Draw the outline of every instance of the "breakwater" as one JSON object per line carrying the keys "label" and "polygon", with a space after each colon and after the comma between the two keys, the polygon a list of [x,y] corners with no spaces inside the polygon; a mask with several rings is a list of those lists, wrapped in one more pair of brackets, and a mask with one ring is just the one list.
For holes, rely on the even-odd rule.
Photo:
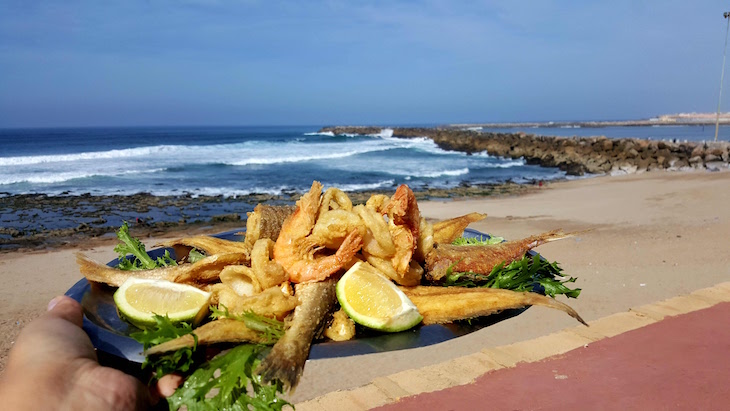
{"label": "breakwater", "polygon": [[[529,164],[559,168],[569,175],[602,174],[626,174],[656,170],[687,170],[698,169],[717,170],[730,168],[730,142],[681,142],[646,140],[630,138],[616,139],[604,137],[561,137],[541,136],[525,133],[498,133],[446,128],[404,128],[392,127],[394,137],[404,138],[427,137],[431,139],[442,149],[471,153],[486,152],[491,155],[514,159],[523,158]],[[326,127],[319,131],[339,134],[379,134],[384,127],[368,127],[348,126],[346,127]]]}

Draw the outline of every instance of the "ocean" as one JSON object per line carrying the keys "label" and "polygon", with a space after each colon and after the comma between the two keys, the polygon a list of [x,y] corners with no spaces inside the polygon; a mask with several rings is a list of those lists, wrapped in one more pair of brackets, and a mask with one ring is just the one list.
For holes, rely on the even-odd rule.
{"label": "ocean", "polygon": [[[393,137],[391,130],[385,129],[374,135],[336,135],[318,132],[319,126],[285,127],[157,127],[0,129],[0,249],[11,249],[22,245],[43,246],[54,237],[65,238],[70,234],[105,235],[126,221],[144,225],[206,223],[217,217],[231,215],[242,220],[263,196],[290,202],[308,189],[313,180],[351,192],[376,190],[390,192],[403,182],[416,190],[443,189],[514,182],[518,184],[569,178],[559,169],[526,164],[523,160],[498,158],[484,153],[468,154],[442,150],[427,138],[402,139]],[[498,132],[524,132],[548,135],[605,135],[609,137],[630,137],[689,140],[711,139],[707,133],[712,127],[610,127],[595,129],[494,129]],[[722,127],[720,135],[726,135],[730,128]]]}
{"label": "ocean", "polygon": [[7,194],[127,195],[142,192],[163,196],[174,195],[197,195],[233,197],[257,193],[277,194],[306,191],[314,180],[349,191],[387,189],[405,183],[415,189],[456,187],[461,184],[485,184],[512,181],[519,183],[565,177],[562,171],[526,165],[523,161],[497,158],[484,153],[473,155],[442,150],[429,139],[396,139],[386,130],[377,135],[336,135],[316,133],[319,127],[154,127],[146,128],[10,129],[0,130],[0,192]]}

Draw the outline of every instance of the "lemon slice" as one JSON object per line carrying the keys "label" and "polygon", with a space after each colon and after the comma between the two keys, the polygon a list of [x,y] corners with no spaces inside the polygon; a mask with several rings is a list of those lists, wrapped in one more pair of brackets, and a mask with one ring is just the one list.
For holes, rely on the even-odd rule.
{"label": "lemon slice", "polygon": [[131,277],[124,282],[113,295],[120,316],[135,325],[142,328],[156,324],[154,315],[168,316],[173,323],[184,321],[196,323],[203,319],[207,313],[210,294],[192,286],[161,280],[142,279]]}
{"label": "lemon slice", "polygon": [[422,317],[416,307],[400,289],[389,279],[368,263],[358,262],[349,269],[337,283],[336,292],[340,304],[347,314],[357,323],[367,327],[386,332],[399,332],[413,327],[422,321]]}

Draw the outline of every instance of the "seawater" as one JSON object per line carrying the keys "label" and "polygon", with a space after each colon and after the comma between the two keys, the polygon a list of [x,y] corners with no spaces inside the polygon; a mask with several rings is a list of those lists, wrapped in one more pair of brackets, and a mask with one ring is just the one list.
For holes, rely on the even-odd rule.
{"label": "seawater", "polygon": [[399,139],[386,130],[376,135],[339,135],[317,133],[318,126],[295,127],[167,127],[119,128],[0,129],[0,192],[4,195],[21,194],[122,195],[143,192],[159,195],[220,195],[232,197],[256,193],[277,194],[306,191],[314,180],[349,191],[389,189],[405,182],[415,189],[430,188],[449,188],[464,184],[483,184],[558,179],[566,176],[561,170],[525,164],[522,160],[501,159],[484,153],[470,155],[440,149],[428,138]]}
{"label": "seawater", "polygon": [[[450,188],[463,184],[519,183],[565,178],[565,173],[557,169],[528,165],[524,161],[500,158],[481,153],[470,155],[440,149],[428,138],[399,139],[386,129],[375,135],[338,135],[317,132],[320,126],[292,126],[288,127],[147,127],[24,129],[0,129],[0,195],[23,194],[121,195],[145,192],[155,195],[218,195],[233,197],[255,193],[278,194],[305,191],[314,179],[347,191],[390,189],[404,182],[415,189],[432,188]],[[662,140],[693,141],[711,140],[714,136],[714,126],[659,126],[655,127],[544,128],[483,128],[482,131],[531,133],[540,135],[630,137]],[[722,126],[719,139],[728,138],[730,127]]]}

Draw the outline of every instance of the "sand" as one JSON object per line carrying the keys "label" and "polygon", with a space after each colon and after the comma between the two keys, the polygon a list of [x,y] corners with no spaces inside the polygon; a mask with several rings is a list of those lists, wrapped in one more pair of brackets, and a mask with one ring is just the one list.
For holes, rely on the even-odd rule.
{"label": "sand", "polygon": [[[477,199],[420,202],[423,216],[434,218],[447,218],[475,211],[488,213],[487,220],[471,225],[475,229],[513,239],[557,228],[568,230],[592,230],[573,238],[548,244],[537,249],[548,259],[560,262],[566,274],[577,277],[583,292],[577,300],[560,299],[572,305],[587,321],[730,280],[730,172],[654,172],[635,175],[598,177],[547,184],[535,192],[526,195]],[[573,319],[557,311],[535,307],[514,318],[460,338],[423,348],[353,357],[309,361],[299,386],[291,400],[302,401],[336,390],[357,387],[379,377],[473,353],[486,348],[539,337],[577,324]],[[43,312],[49,299],[64,292],[80,279],[73,257],[78,248],[39,252],[20,252],[0,254],[0,305],[3,309],[0,318],[0,370],[4,367],[7,353],[21,327]],[[91,242],[81,249],[101,262],[113,259],[112,243],[107,242],[101,244]],[[210,232],[223,231],[211,226]],[[144,241],[150,245],[157,240]]]}

